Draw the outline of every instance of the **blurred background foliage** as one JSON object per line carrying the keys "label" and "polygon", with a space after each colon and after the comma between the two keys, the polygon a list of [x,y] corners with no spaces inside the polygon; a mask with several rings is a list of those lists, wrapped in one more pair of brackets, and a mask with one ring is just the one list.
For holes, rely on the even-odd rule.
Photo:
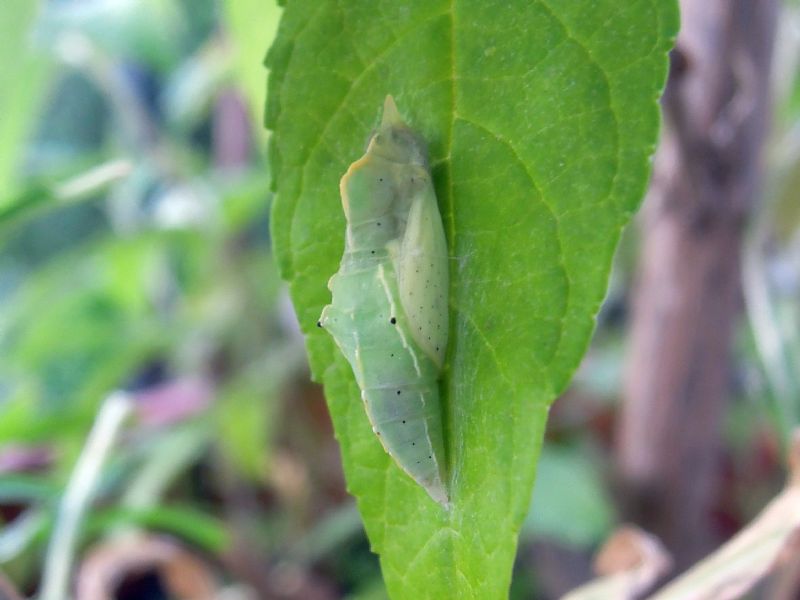
{"label": "blurred background foliage", "polygon": [[[321,390],[308,381],[302,341],[270,255],[268,224],[270,197],[261,114],[266,92],[262,60],[281,15],[271,0],[4,0],[0,12],[0,368],[0,569],[27,594],[39,587],[58,503],[101,404],[114,390],[125,389],[135,397],[135,416],[104,463],[93,508],[80,531],[77,562],[122,529],[164,533],[201,555],[230,598],[384,598],[377,559],[371,554],[352,500],[347,494]],[[726,481],[714,519],[728,535],[749,519],[780,486],[785,435],[798,421],[800,390],[800,206],[798,202],[800,147],[800,11],[790,3],[783,8],[776,54],[775,127],[768,154],[765,196],[759,205],[746,250],[744,293],[750,321],[742,323],[733,374],[737,392],[728,414]],[[541,460],[532,511],[524,524],[512,598],[543,597],[589,576],[589,555],[616,525],[611,434],[619,398],[629,292],[638,246],[634,226],[622,244],[594,342],[570,390],[555,404]],[[138,572],[121,574],[116,597],[166,598]]]}

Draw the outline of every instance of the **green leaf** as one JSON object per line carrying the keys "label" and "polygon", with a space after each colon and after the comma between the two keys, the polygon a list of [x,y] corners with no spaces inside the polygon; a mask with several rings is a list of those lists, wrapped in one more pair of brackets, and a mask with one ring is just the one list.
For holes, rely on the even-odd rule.
{"label": "green leaf", "polygon": [[230,544],[230,537],[221,521],[190,506],[172,505],[174,506],[161,506],[141,509],[121,508],[111,508],[92,515],[87,522],[86,535],[95,535],[120,526],[133,524],[170,533],[196,545],[209,553],[217,554],[226,550]]}
{"label": "green leaf", "polygon": [[[619,234],[643,196],[659,124],[657,100],[667,72],[666,56],[678,25],[676,4],[672,1],[432,0],[399,3],[393,0],[298,0],[288,3],[271,53],[267,127],[274,131],[270,152],[277,194],[271,223],[275,250],[305,334],[313,373],[324,382],[350,490],[355,496],[374,550],[380,554],[386,586],[393,598],[501,598],[507,594],[518,533],[529,504],[538,452],[550,403],[566,385],[589,341]],[[451,254],[450,341],[442,389],[453,508],[447,513],[393,464],[371,431],[349,366],[326,334],[314,326],[330,295],[325,282],[337,269],[343,246],[344,224],[337,184],[348,165],[360,156],[386,94],[393,94],[405,119],[428,140],[435,183]]]}
{"label": "green leaf", "polygon": [[9,194],[7,199],[0,200],[0,234],[4,234],[7,228],[17,224],[27,216],[35,213],[35,211],[51,203],[55,198],[53,191],[41,185],[35,183],[18,190],[14,190],[14,194]]}
{"label": "green leaf", "polygon": [[[267,50],[274,37],[281,11],[274,2],[259,0],[225,0],[224,5],[225,22],[234,47],[233,66],[235,80],[242,90],[248,105],[248,110],[255,124],[260,121],[260,113],[264,103],[266,88],[264,81],[262,63]],[[259,135],[263,136],[265,132],[259,128]]]}
{"label": "green leaf", "polygon": [[38,476],[33,476],[25,474],[12,474],[4,473],[0,479],[0,503],[7,504],[18,502],[38,501],[45,502],[51,501],[58,491],[58,487],[50,481]]}
{"label": "green leaf", "polygon": [[39,8],[38,3],[27,0],[8,0],[3,2],[2,15],[0,19],[0,89],[4,90],[0,96],[0,145],[0,186],[4,197],[13,195],[17,192],[13,187],[17,165],[35,119],[38,115],[37,107],[49,78],[50,64],[46,57],[36,53],[30,43],[31,28],[36,18]]}
{"label": "green leaf", "polygon": [[281,354],[282,362],[272,356],[256,362],[255,368],[248,368],[231,379],[219,392],[219,401],[216,407],[214,421],[218,428],[218,439],[222,452],[237,470],[239,475],[255,482],[259,481],[267,474],[274,430],[275,413],[278,406],[278,397],[286,377],[285,356]]}
{"label": "green leaf", "polygon": [[545,537],[576,546],[586,546],[598,544],[609,536],[614,519],[611,500],[606,492],[596,464],[588,458],[590,454],[585,448],[562,448],[545,445],[540,453],[531,510],[523,524],[522,535]]}

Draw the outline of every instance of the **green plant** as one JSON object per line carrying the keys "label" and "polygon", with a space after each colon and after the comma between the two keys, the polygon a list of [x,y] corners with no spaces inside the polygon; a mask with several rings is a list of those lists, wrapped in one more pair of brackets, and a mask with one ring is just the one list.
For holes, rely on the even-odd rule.
{"label": "green plant", "polygon": [[[496,598],[507,593],[518,530],[527,511],[548,406],[568,382],[587,345],[606,285],[612,255],[621,231],[642,198],[658,128],[657,98],[666,76],[666,56],[677,28],[676,3],[653,0],[580,2],[449,0],[411,2],[298,0],[287,5],[268,63],[271,69],[266,124],[273,132],[270,156],[277,194],[272,221],[274,248],[284,278],[288,280],[316,377],[323,382],[341,449],[350,491],[356,496],[373,549],[379,553],[388,590],[396,598]],[[350,367],[315,321],[330,297],[326,284],[342,252],[344,227],[336,185],[347,165],[359,156],[385,94],[393,94],[411,125],[429,141],[433,174],[451,254],[449,351],[441,386],[446,449],[453,482],[451,511],[444,511],[393,464],[371,432]]]}

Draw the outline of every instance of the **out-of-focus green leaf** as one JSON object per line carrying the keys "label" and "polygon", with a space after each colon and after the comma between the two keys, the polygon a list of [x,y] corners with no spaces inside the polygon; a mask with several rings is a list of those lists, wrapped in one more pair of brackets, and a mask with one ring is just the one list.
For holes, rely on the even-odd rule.
{"label": "out-of-focus green leaf", "polygon": [[601,542],[609,533],[613,524],[613,514],[612,503],[598,474],[598,465],[587,459],[587,453],[575,448],[558,448],[545,445],[542,450],[537,468],[537,474],[531,509],[523,525],[522,535],[547,537],[570,544],[584,547]]}
{"label": "out-of-focus green leaf", "polygon": [[272,196],[269,186],[269,180],[266,174],[258,173],[243,180],[231,189],[226,190],[222,207],[223,211],[222,218],[226,230],[244,232],[267,242],[268,236],[268,217]]}
{"label": "out-of-focus green leaf", "polygon": [[253,365],[242,373],[221,390],[216,410],[217,414],[218,438],[223,453],[242,475],[254,481],[263,481],[268,471],[274,425],[274,418],[278,404],[279,393],[284,383],[286,371],[276,359],[285,358],[279,355]]}
{"label": "out-of-focus green leaf", "polygon": [[65,204],[70,204],[94,198],[108,186],[127,176],[129,171],[129,163],[124,160],[117,160],[96,166],[56,184],[52,183],[30,182],[0,203],[0,240],[4,239],[2,234],[16,227],[27,219],[37,216],[46,208],[63,208]]}
{"label": "out-of-focus green leaf", "polygon": [[226,550],[230,542],[230,537],[223,522],[190,506],[170,505],[142,509],[114,508],[98,511],[88,519],[85,531],[86,536],[97,535],[113,528],[128,525],[134,525],[170,533],[211,553],[218,554]]}
{"label": "out-of-focus green leaf", "polygon": [[62,412],[44,412],[39,404],[41,396],[38,383],[30,375],[24,380],[16,380],[7,372],[2,372],[6,389],[0,404],[0,443],[52,442],[65,437],[75,436],[80,438],[91,421],[91,412],[76,410],[71,406],[66,406]]}
{"label": "out-of-focus green leaf", "polygon": [[295,544],[291,551],[293,556],[307,563],[314,563],[333,553],[356,535],[359,534],[363,535],[363,526],[357,509],[354,504],[346,504],[323,516],[315,527]]}
{"label": "out-of-focus green leaf", "polygon": [[387,594],[385,586],[382,580],[378,578],[375,578],[364,585],[359,589],[346,597],[347,600],[386,600],[390,597]]}
{"label": "out-of-focus green leaf", "polygon": [[76,253],[67,253],[35,271],[0,309],[0,318],[8,324],[0,333],[0,356],[7,393],[0,403],[0,441],[49,440],[68,438],[91,422],[96,404],[109,390],[123,385],[137,364],[164,345],[169,333],[156,319],[160,288],[169,282],[158,280],[164,272],[163,253],[156,238],[140,238],[128,240],[108,239],[91,245]]}
{"label": "out-of-focus green leaf", "polygon": [[[83,403],[89,398],[102,396],[106,391],[116,386],[147,347],[158,338],[158,332],[141,319],[131,319],[134,315],[104,288],[104,279],[114,273],[96,260],[82,265],[62,265],[70,270],[60,274],[42,288],[30,291],[25,313],[15,325],[10,345],[5,347],[7,359],[13,366],[39,374],[43,404],[53,410],[63,410],[71,399]],[[128,276],[136,277],[135,271]]]}
{"label": "out-of-focus green leaf", "polygon": [[276,2],[259,0],[224,0],[226,22],[230,37],[230,42],[233,46],[234,73],[237,82],[244,92],[252,120],[260,140],[265,138],[265,131],[261,125],[261,116],[266,97],[266,72],[263,64],[264,58],[276,32],[281,12]]}
{"label": "out-of-focus green leaf", "polygon": [[[666,78],[668,52],[678,25],[676,2],[659,0],[577,2],[457,0],[383,1],[297,0],[287,4],[271,54],[267,125],[273,132],[270,155],[277,193],[271,224],[277,258],[290,287],[315,374],[324,384],[351,492],[356,496],[372,546],[379,553],[388,589],[394,598],[499,598],[507,595],[518,530],[528,509],[538,451],[550,402],[565,387],[589,340],[620,232],[643,197],[659,123],[657,99]],[[406,120],[428,140],[434,181],[451,253],[449,351],[441,386],[452,503],[450,511],[436,504],[385,454],[367,419],[351,369],[327,333],[315,327],[322,308],[331,298],[325,283],[337,269],[344,243],[344,222],[337,181],[362,151],[386,95],[392,93]]]}
{"label": "out-of-focus green leaf", "polygon": [[0,477],[0,503],[25,502],[50,502],[59,489],[52,482],[37,476],[18,474],[2,474]]}
{"label": "out-of-focus green leaf", "polygon": [[44,186],[36,185],[32,185],[23,188],[11,195],[5,196],[6,200],[0,203],[0,235],[8,227],[16,224],[21,219],[31,214],[54,199],[52,190]]}
{"label": "out-of-focus green leaf", "polygon": [[4,0],[1,8],[0,27],[0,109],[0,188],[0,210],[4,209],[4,199],[15,196],[15,170],[22,155],[21,151],[29,135],[35,119],[38,115],[36,108],[39,104],[50,73],[50,62],[44,57],[36,53],[31,46],[29,36],[39,8],[39,3],[32,0]]}

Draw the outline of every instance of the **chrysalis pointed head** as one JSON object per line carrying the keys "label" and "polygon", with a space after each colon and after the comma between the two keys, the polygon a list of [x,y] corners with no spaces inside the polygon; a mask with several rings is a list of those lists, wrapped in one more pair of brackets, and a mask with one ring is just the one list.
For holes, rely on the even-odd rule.
{"label": "chrysalis pointed head", "polygon": [[427,167],[428,158],[426,146],[422,138],[412,130],[408,126],[402,119],[393,98],[389,95],[385,99],[382,121],[380,125],[369,142],[367,152],[394,162],[416,164]]}

